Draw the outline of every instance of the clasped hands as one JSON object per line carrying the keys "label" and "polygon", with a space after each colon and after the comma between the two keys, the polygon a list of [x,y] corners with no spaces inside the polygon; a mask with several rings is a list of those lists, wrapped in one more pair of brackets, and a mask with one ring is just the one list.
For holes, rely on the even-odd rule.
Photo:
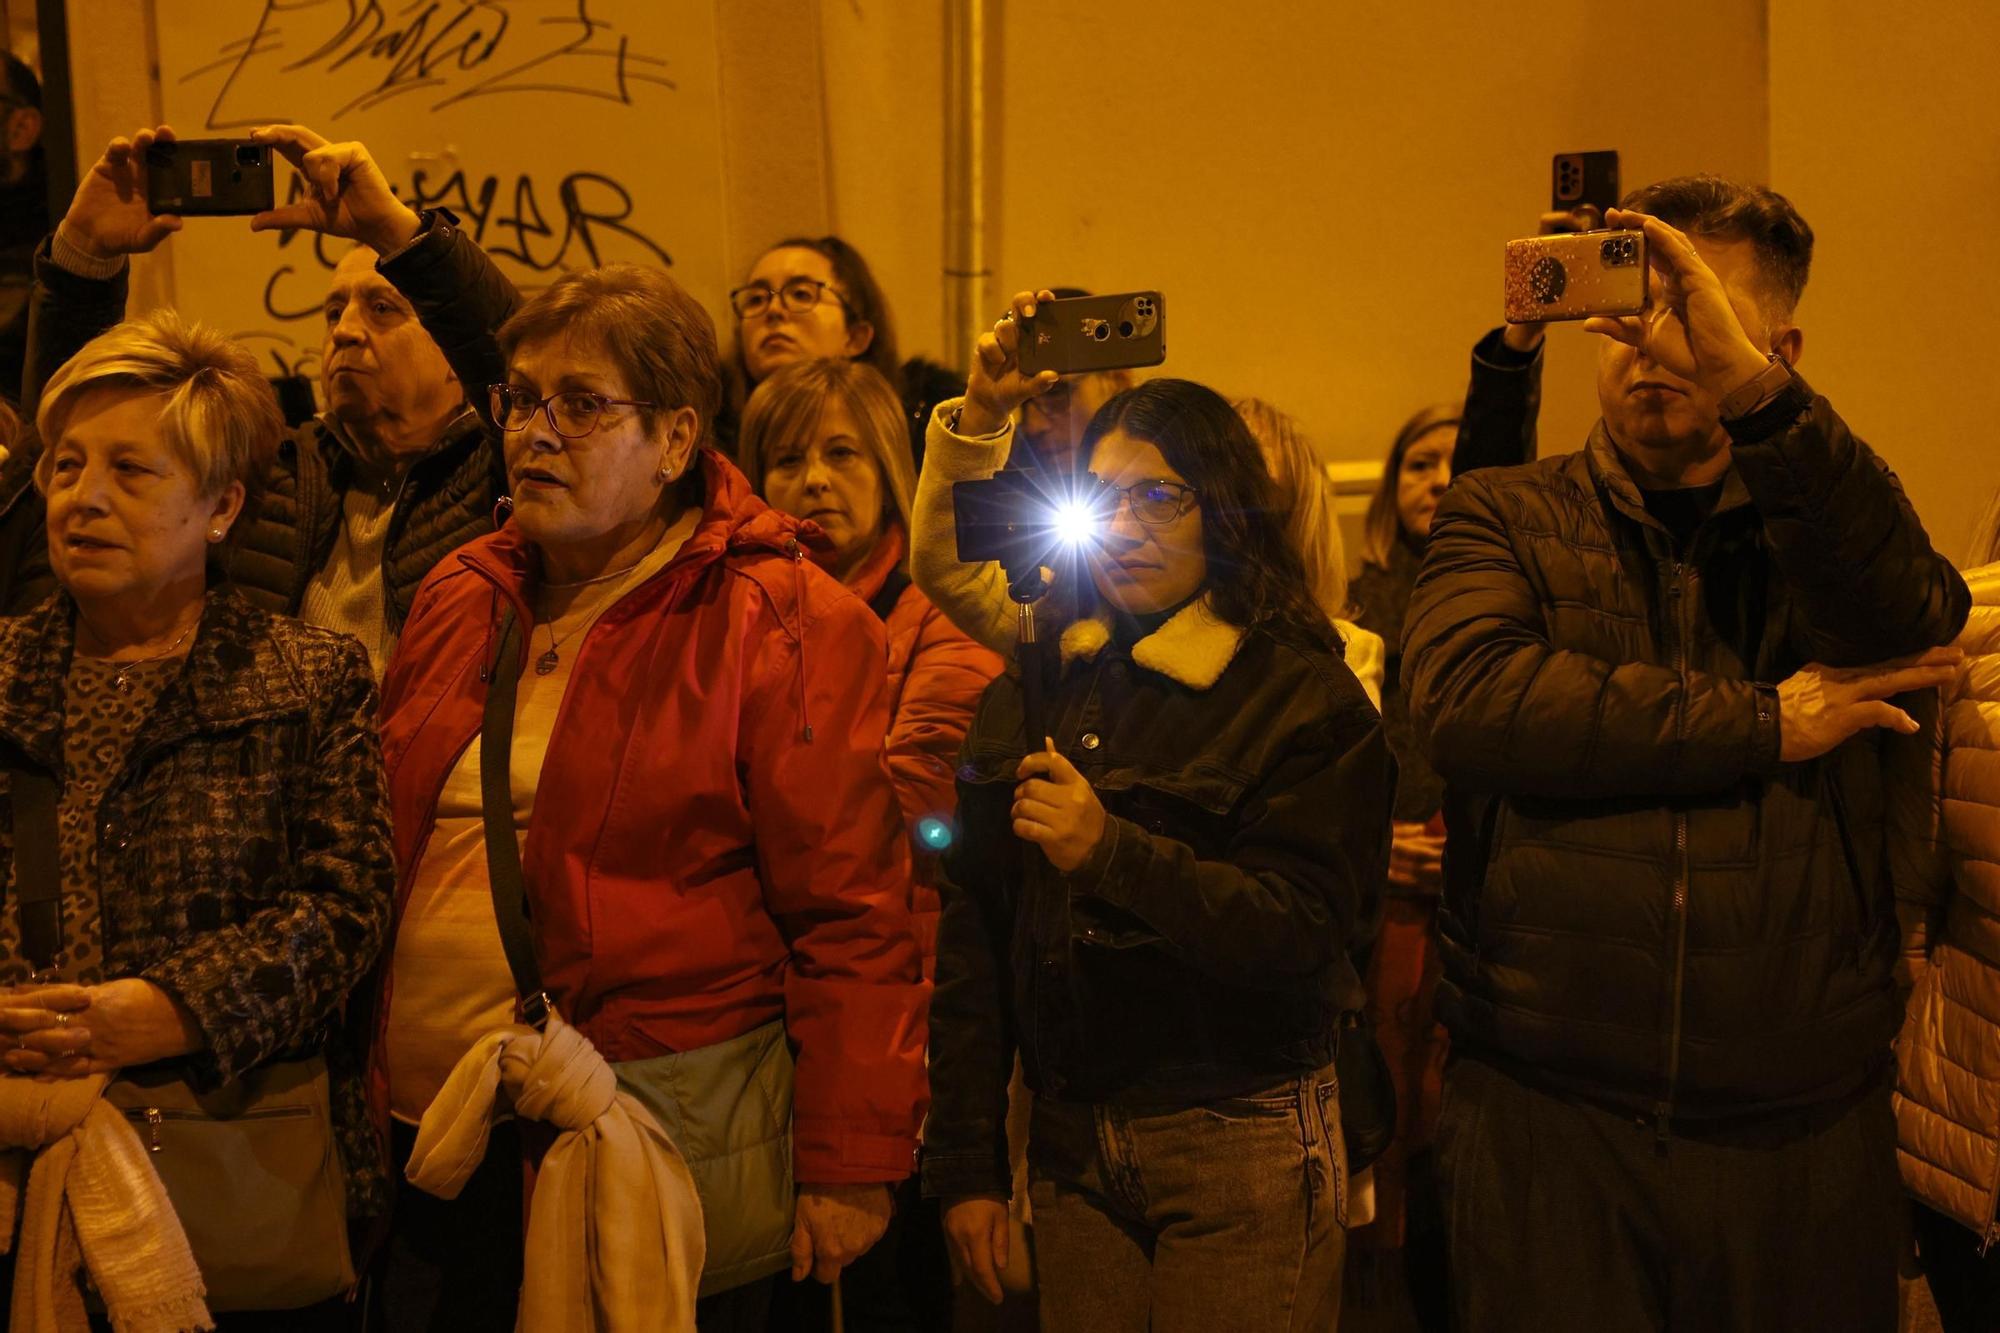
{"label": "clasped hands", "polygon": [[53,1080],[105,1073],[195,1051],[203,1044],[199,1027],[175,1000],[153,983],[137,978],[127,978],[96,985],[32,984],[0,990],[0,1065],[6,1073]]}

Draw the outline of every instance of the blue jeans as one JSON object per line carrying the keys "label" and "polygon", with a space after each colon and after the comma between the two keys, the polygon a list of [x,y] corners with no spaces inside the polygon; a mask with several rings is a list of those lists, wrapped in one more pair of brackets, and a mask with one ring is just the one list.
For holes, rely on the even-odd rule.
{"label": "blue jeans", "polygon": [[1339,1308],[1347,1187],[1334,1072],[1329,1068],[1261,1092],[1192,1108],[1157,1111],[1036,1100],[1029,1135],[1030,1194],[1043,1333],[1088,1330],[1092,1333],[1316,1333],[1334,1328]]}

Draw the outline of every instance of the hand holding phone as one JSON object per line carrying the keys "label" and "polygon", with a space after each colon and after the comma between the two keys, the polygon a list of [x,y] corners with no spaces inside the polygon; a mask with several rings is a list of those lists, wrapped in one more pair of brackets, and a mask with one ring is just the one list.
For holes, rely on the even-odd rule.
{"label": "hand holding phone", "polygon": [[[1619,199],[1619,154],[1614,150],[1554,154],[1551,163],[1550,207],[1538,217],[1537,236],[1550,236],[1598,230],[1604,226],[1604,214]],[[1502,341],[1515,352],[1532,354],[1544,340],[1545,324],[1540,318],[1507,322],[1502,332]]]}
{"label": "hand holding phone", "polygon": [[57,230],[64,241],[96,259],[109,260],[119,256],[151,252],[167,237],[182,228],[179,216],[155,214],[148,201],[146,155],[156,142],[174,142],[173,130],[164,125],[149,129],[140,129],[130,138],[114,138],[80,183]]}
{"label": "hand holding phone", "polygon": [[364,144],[357,142],[331,143],[312,130],[299,125],[274,125],[253,130],[252,140],[275,150],[296,168],[306,185],[306,196],[275,208],[268,205],[252,219],[251,230],[304,229],[355,240],[383,254],[399,247],[415,236],[422,225],[415,211],[397,197],[389,181]]}
{"label": "hand holding phone", "polygon": [[979,338],[958,425],[960,433],[967,436],[988,435],[1004,427],[1022,403],[1051,389],[1059,379],[1055,371],[1025,372],[1019,362],[1019,349],[1023,328],[1042,304],[1057,299],[1045,288],[1037,292],[1016,292],[1007,313]]}
{"label": "hand holding phone", "polygon": [[1749,382],[1769,366],[1768,354],[1747,334],[1721,281],[1684,232],[1649,215],[1631,210],[1612,210],[1607,219],[1613,226],[1638,230],[1595,235],[1642,235],[1655,286],[1652,305],[1643,317],[1596,317],[1584,329],[1631,345],[1674,374],[1703,387],[1719,398]]}

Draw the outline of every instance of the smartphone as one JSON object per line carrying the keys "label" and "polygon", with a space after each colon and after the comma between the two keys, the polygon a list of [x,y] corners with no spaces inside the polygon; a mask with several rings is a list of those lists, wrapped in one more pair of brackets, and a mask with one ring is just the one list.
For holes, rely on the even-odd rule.
{"label": "smartphone", "polygon": [[1618,204],[1620,197],[1619,154],[1615,150],[1558,153],[1552,157],[1550,212],[1571,212],[1584,207],[1594,208],[1600,222],[1606,212]]}
{"label": "smartphone", "polygon": [[1166,355],[1164,297],[1157,290],[1119,294],[1056,299],[1038,302],[1034,318],[1022,322],[1019,364],[1024,374],[1033,375],[1048,369],[1067,374],[1161,365]]}
{"label": "smartphone", "polygon": [[148,205],[152,213],[188,216],[231,216],[250,215],[270,210],[275,205],[274,165],[271,147],[246,140],[218,139],[157,142],[147,148]]}
{"label": "smartphone", "polygon": [[1056,479],[1038,471],[1008,468],[988,477],[957,482],[952,487],[958,560],[968,563],[998,561],[1014,576],[1040,565],[1054,564],[1063,548],[1089,541],[1115,511],[1118,494],[1108,491],[1092,473]]}
{"label": "smartphone", "polygon": [[1529,237],[1506,242],[1504,269],[1504,311],[1508,323],[1556,321],[1635,314],[1645,308],[1647,260],[1643,231],[1597,231]]}

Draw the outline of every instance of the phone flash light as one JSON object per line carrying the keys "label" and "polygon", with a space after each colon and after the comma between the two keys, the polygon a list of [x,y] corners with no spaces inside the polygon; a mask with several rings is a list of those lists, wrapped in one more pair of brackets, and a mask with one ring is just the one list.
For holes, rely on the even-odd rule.
{"label": "phone flash light", "polygon": [[1055,511],[1054,532],[1063,543],[1074,546],[1090,543],[1096,539],[1100,519],[1091,506],[1080,500],[1068,500],[1058,505]]}

